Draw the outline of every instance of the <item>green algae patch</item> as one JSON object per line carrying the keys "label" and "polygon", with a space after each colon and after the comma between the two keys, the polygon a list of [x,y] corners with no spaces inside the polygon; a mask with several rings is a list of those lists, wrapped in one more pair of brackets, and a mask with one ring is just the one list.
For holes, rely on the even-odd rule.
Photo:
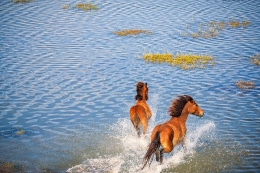
{"label": "green algae patch", "polygon": [[152,32],[150,31],[139,29],[124,29],[126,30],[115,31],[114,34],[120,36],[134,36],[142,34],[152,34]]}
{"label": "green algae patch", "polygon": [[188,54],[177,54],[173,60],[172,65],[180,67],[183,69],[199,68],[203,68],[207,66],[205,65],[211,64],[213,67],[214,63],[213,59],[212,57],[208,55],[204,55]]}
{"label": "green algae patch", "polygon": [[168,53],[158,54],[154,54],[148,53],[150,54],[143,54],[143,58],[146,62],[159,63],[167,63],[173,65],[171,66],[176,66],[181,68],[184,69],[200,68],[204,68],[208,65],[214,65],[214,61],[212,57],[208,55],[204,55],[188,54],[176,54],[176,56],[172,56],[174,55]]}
{"label": "green algae patch", "polygon": [[35,0],[12,0],[13,3],[18,3],[16,4],[20,3],[24,4],[25,3],[33,2]]}
{"label": "green algae patch", "polygon": [[250,81],[237,81],[239,82],[235,82],[236,86],[240,89],[253,89],[254,87],[254,83]]}
{"label": "green algae patch", "polygon": [[92,10],[98,10],[98,7],[95,5],[91,3],[80,3],[78,4],[77,5],[76,3],[75,8],[81,9],[85,11]]}
{"label": "green algae patch", "polygon": [[255,54],[257,55],[252,55],[250,58],[251,63],[255,64],[259,66],[260,66],[260,54]]}
{"label": "green algae patch", "polygon": [[171,54],[166,53],[160,54],[154,54],[148,53],[150,54],[143,54],[143,58],[146,62],[159,63],[170,63],[170,65],[173,61],[173,55]]}
{"label": "green algae patch", "polygon": [[[180,31],[180,36],[184,37],[186,36],[190,36],[193,38],[212,38],[216,37],[227,28],[235,29],[240,27],[245,28],[250,24],[249,20],[245,19],[244,21],[235,20],[231,19],[233,20],[225,21],[211,21],[207,23],[203,24],[204,23],[200,23],[198,28],[194,30],[197,30],[195,31]],[[195,28],[193,27],[187,27],[187,24],[186,26],[186,30],[190,28]]]}
{"label": "green algae patch", "polygon": [[79,4],[75,4],[74,6],[71,6],[67,4],[62,4],[62,9],[66,10],[67,9],[71,8],[78,9],[85,11],[96,10],[98,10],[98,6],[94,4],[90,3],[77,3]]}

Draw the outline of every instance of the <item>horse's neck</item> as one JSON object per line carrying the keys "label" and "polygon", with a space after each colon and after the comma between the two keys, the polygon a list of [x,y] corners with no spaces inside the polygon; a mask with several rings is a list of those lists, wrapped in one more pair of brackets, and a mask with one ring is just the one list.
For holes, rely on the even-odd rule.
{"label": "horse's neck", "polygon": [[143,92],[142,95],[142,100],[138,100],[137,103],[139,102],[142,103],[146,103],[146,99],[145,92]]}
{"label": "horse's neck", "polygon": [[189,114],[187,106],[184,106],[184,107],[181,114],[178,118],[183,122],[186,123],[187,119],[187,118]]}
{"label": "horse's neck", "polygon": [[135,103],[138,104],[146,104],[146,100],[144,98],[141,100],[139,100]]}

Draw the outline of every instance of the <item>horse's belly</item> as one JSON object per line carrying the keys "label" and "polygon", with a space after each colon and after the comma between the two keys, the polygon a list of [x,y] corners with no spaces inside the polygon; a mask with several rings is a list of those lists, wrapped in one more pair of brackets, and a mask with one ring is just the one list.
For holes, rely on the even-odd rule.
{"label": "horse's belly", "polygon": [[175,141],[173,141],[173,145],[174,147],[180,144],[181,141],[179,140]]}

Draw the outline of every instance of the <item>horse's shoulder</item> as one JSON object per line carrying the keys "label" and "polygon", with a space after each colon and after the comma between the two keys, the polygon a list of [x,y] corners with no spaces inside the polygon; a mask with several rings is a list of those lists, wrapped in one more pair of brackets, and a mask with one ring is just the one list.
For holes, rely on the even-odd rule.
{"label": "horse's shoulder", "polygon": [[147,103],[142,101],[139,101],[135,104],[138,105],[143,106],[146,111],[150,113],[151,113],[151,111]]}

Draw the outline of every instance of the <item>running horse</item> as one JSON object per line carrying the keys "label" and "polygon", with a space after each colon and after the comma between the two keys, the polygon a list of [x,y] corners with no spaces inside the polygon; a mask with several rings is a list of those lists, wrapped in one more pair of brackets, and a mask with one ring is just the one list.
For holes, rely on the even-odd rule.
{"label": "running horse", "polygon": [[143,165],[142,170],[149,162],[149,167],[153,159],[154,153],[156,156],[156,160],[162,164],[163,160],[163,153],[168,153],[172,151],[174,147],[181,143],[183,147],[185,145],[186,125],[186,121],[189,114],[193,114],[200,117],[204,116],[204,111],[197,105],[195,101],[192,97],[187,95],[182,95],[184,96],[179,96],[174,100],[170,106],[168,111],[171,118],[166,122],[162,124],[157,125],[153,130],[150,138],[151,142],[145,155],[143,159]]}
{"label": "running horse", "polygon": [[132,106],[130,109],[130,119],[133,124],[133,125],[137,132],[139,138],[141,133],[140,131],[140,127],[142,124],[143,128],[143,134],[145,134],[147,130],[148,122],[152,115],[152,113],[147,103],[146,104],[146,100],[148,100],[148,88],[147,83],[139,82],[138,81],[136,85],[136,89],[137,95],[135,96],[135,100],[137,100],[136,105]]}

